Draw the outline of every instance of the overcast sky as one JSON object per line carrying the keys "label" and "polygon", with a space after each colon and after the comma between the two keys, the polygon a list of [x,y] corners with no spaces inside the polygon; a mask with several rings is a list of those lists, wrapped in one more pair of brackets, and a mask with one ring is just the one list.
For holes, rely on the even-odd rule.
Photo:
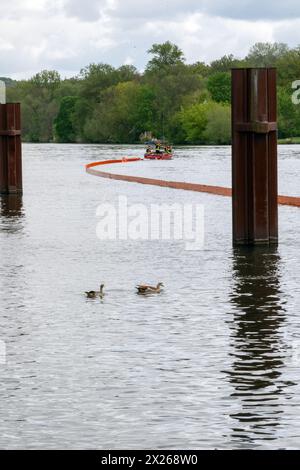
{"label": "overcast sky", "polygon": [[232,53],[239,57],[245,56],[251,44],[260,41],[275,41],[286,42],[292,46],[300,44],[300,0],[91,0],[0,0],[1,11],[0,22],[0,76],[9,76],[15,78],[26,78],[43,69],[57,69],[64,76],[76,75],[82,67],[92,62],[106,62],[116,66],[132,64],[142,71],[148,60],[146,51],[154,43],[169,40],[179,45],[183,50],[188,62],[204,61],[208,62],[225,54]]}

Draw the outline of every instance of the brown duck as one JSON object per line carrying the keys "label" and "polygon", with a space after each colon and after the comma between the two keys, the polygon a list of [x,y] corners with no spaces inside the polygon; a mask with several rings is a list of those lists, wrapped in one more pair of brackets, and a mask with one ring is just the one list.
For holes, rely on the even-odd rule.
{"label": "brown duck", "polygon": [[155,286],[145,285],[140,285],[136,286],[137,292],[139,294],[151,294],[160,293],[162,289],[163,286],[164,288],[164,284],[161,282],[159,282],[155,288]]}
{"label": "brown duck", "polygon": [[104,288],[104,284],[101,284],[100,289],[100,291],[86,291],[85,293],[88,299],[89,298],[93,298],[93,299],[97,297],[103,298],[105,294],[103,290]]}

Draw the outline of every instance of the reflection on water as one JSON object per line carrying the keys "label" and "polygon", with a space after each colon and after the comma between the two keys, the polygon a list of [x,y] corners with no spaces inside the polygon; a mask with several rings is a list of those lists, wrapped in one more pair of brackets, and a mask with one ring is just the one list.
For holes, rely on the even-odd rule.
{"label": "reflection on water", "polygon": [[4,232],[13,233],[17,233],[23,228],[23,224],[21,222],[24,215],[23,204],[23,200],[21,195],[15,194],[8,195],[0,195],[0,230]]}
{"label": "reflection on water", "polygon": [[[181,191],[96,178],[85,173],[84,165],[92,161],[141,155],[142,147],[88,145],[24,144],[24,200],[15,195],[0,197],[0,339],[6,343],[7,363],[0,365],[0,449],[53,449],[62,448],[107,449],[254,448],[299,448],[300,408],[299,362],[296,356],[300,342],[299,312],[300,298],[299,246],[300,220],[298,208],[280,207],[281,243],[277,252],[273,249],[231,250],[231,200],[206,194]],[[185,251],[180,242],[100,241],[96,235],[96,212],[100,202],[118,203],[118,195],[126,196],[129,204],[159,204],[172,203],[205,205],[205,249],[198,252]],[[226,147],[210,148],[179,148],[175,160],[168,162],[142,162],[139,170],[150,177],[228,186],[230,182],[230,149]],[[295,195],[299,187],[296,175],[300,170],[300,157],[287,158],[295,148],[287,150],[281,177],[282,193],[286,187]],[[162,280],[166,286],[163,295],[144,299],[136,295],[134,285],[143,282],[155,283]],[[108,293],[103,302],[87,302],[83,292],[97,287],[103,280]],[[287,386],[294,380],[297,386]]]}
{"label": "reflection on water", "polygon": [[22,196],[21,196],[17,194],[12,194],[8,195],[0,195],[0,215],[6,217],[21,217],[23,214],[23,201]]}
{"label": "reflection on water", "polygon": [[234,391],[231,396],[235,398],[237,404],[236,410],[231,416],[235,422],[233,429],[233,438],[239,440],[243,438],[244,446],[260,439],[276,439],[275,430],[280,423],[280,419],[283,412],[281,406],[281,396],[288,384],[281,381],[281,373],[286,353],[283,337],[282,328],[286,319],[286,312],[280,289],[280,258],[276,248],[267,248],[263,247],[249,248],[240,247],[234,250],[233,261],[233,273],[234,287],[231,296],[231,301],[237,309],[231,324],[232,368],[228,372],[230,383],[234,386]]}

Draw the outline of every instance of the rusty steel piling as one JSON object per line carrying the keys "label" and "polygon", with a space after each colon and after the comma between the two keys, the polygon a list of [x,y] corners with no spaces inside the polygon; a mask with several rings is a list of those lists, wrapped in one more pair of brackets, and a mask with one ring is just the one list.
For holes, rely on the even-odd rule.
{"label": "rusty steel piling", "polygon": [[22,158],[21,135],[21,122],[20,103],[9,103],[7,104],[0,104],[0,193],[5,194],[21,194],[23,189],[22,182]]}
{"label": "rusty steel piling", "polygon": [[276,68],[260,68],[232,69],[232,185],[233,207],[233,244],[240,245],[273,244],[278,242],[278,195],[277,172],[277,115]]}

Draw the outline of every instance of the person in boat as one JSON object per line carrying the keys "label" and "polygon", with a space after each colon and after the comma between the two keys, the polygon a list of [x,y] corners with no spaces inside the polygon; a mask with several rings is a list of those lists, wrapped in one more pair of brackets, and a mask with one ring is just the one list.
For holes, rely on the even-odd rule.
{"label": "person in boat", "polygon": [[156,144],[155,148],[155,152],[156,154],[160,154],[161,152],[161,144],[159,140]]}
{"label": "person in boat", "polygon": [[146,154],[149,155],[153,154],[152,153],[152,147],[149,145],[146,150]]}
{"label": "person in boat", "polygon": [[172,154],[172,147],[168,145],[166,148],[166,153],[168,154]]}

